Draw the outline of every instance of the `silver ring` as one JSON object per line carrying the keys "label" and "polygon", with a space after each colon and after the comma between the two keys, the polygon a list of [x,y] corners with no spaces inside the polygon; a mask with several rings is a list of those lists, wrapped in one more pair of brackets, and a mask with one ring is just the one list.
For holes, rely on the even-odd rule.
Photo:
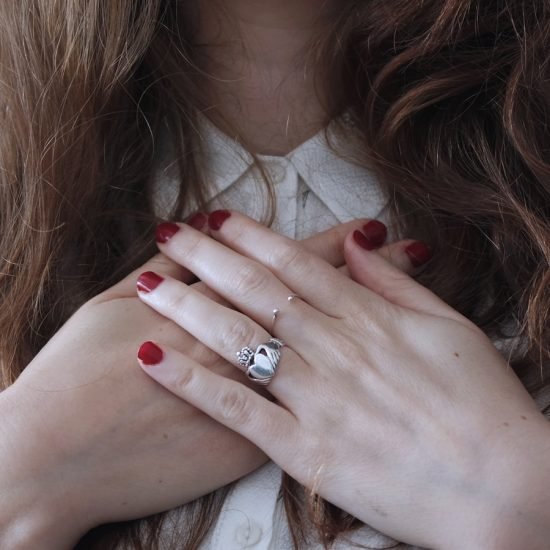
{"label": "silver ring", "polygon": [[[272,310],[272,318],[271,329],[271,333],[273,333],[274,329],[275,323],[281,311],[281,310],[277,308]],[[291,295],[287,297],[287,302],[291,302],[296,299],[300,297],[299,296],[295,294],[291,294]]]}
{"label": "silver ring", "polygon": [[237,355],[238,362],[241,368],[246,372],[247,368],[254,356],[254,350],[248,346],[246,346],[239,351],[236,355]]}
{"label": "silver ring", "polygon": [[278,309],[274,309],[273,312],[271,328],[271,332],[273,332],[273,329],[275,325],[275,323],[280,312],[280,310]]}
{"label": "silver ring", "polygon": [[282,340],[271,338],[267,343],[261,344],[257,347],[254,353],[248,345],[236,353],[239,359],[239,364],[245,369],[247,377],[255,383],[266,386],[271,382],[277,370],[281,355],[281,348],[285,345]]}

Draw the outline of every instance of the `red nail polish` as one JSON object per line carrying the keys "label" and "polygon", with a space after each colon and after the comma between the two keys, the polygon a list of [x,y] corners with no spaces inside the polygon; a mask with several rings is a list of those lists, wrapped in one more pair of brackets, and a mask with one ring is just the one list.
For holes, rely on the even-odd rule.
{"label": "red nail polish", "polygon": [[147,341],[142,344],[139,349],[137,356],[145,365],[149,366],[156,365],[162,361],[163,357],[163,352],[160,347],[151,341]]}
{"label": "red nail polish", "polygon": [[406,247],[405,251],[409,257],[413,267],[418,267],[424,264],[431,259],[432,255],[432,250],[424,242],[416,241]]}
{"label": "red nail polish", "polygon": [[386,240],[387,236],[387,229],[385,225],[381,222],[377,220],[372,220],[363,226],[363,233],[366,238],[371,244],[371,249],[379,248],[383,245]]}
{"label": "red nail polish", "polygon": [[373,250],[374,247],[373,247],[371,243],[359,230],[355,230],[353,234],[353,238],[358,245],[367,250]]}
{"label": "red nail polish", "polygon": [[198,230],[202,229],[207,221],[208,218],[207,215],[201,212],[197,212],[189,218],[186,222],[189,225]]}
{"label": "red nail polish", "polygon": [[151,271],[142,273],[139,277],[136,284],[138,291],[148,293],[154,290],[165,278]]}
{"label": "red nail polish", "polygon": [[224,222],[231,216],[230,212],[226,210],[216,210],[209,215],[208,222],[210,229],[215,230],[219,230]]}
{"label": "red nail polish", "polygon": [[170,222],[165,222],[167,223],[162,223],[157,226],[156,231],[156,241],[160,243],[166,243],[174,234],[178,232],[180,228],[177,224]]}

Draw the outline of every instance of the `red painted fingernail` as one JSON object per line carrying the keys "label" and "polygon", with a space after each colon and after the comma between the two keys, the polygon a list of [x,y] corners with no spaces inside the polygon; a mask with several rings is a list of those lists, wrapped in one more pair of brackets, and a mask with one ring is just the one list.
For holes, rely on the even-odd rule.
{"label": "red painted fingernail", "polygon": [[156,231],[156,241],[160,243],[166,243],[174,234],[178,232],[180,228],[177,224],[170,222],[165,222],[167,223],[162,223],[157,226]]}
{"label": "red painted fingernail", "polygon": [[151,341],[147,341],[142,344],[139,349],[137,356],[145,365],[149,366],[156,365],[162,361],[163,357],[163,352],[160,347]]}
{"label": "red painted fingernail", "polygon": [[164,278],[157,274],[151,271],[145,272],[139,276],[136,284],[138,291],[148,293],[154,290],[164,279]]}
{"label": "red painted fingernail", "polygon": [[197,212],[189,218],[186,222],[189,225],[198,230],[202,229],[206,223],[208,218],[207,215],[201,212]]}
{"label": "red painted fingernail", "polygon": [[366,238],[371,244],[371,249],[378,248],[383,245],[386,240],[387,236],[387,229],[385,225],[381,222],[377,220],[372,220],[363,226],[363,233]]}
{"label": "red painted fingernail", "polygon": [[231,216],[230,212],[226,210],[216,210],[210,214],[208,218],[208,222],[210,229],[215,230],[219,230],[224,222]]}
{"label": "red painted fingernail", "polygon": [[432,255],[432,250],[424,243],[420,241],[416,241],[411,244],[405,248],[405,251],[409,257],[411,263],[414,267],[418,267],[424,264],[431,259]]}
{"label": "red painted fingernail", "polygon": [[371,243],[359,230],[355,230],[353,234],[353,237],[356,243],[363,248],[367,250],[372,250],[373,248],[372,244]]}

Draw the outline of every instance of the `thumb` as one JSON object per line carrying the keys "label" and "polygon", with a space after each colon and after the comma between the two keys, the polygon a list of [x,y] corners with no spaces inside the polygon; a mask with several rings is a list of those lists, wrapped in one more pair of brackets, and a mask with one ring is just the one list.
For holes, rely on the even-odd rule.
{"label": "thumb", "polygon": [[[364,227],[372,220],[364,219],[360,219],[345,223],[342,223],[322,232],[315,234],[310,237],[300,241],[303,246],[311,253],[316,255],[323,259],[335,267],[343,266],[345,262],[344,257],[344,243],[346,238],[349,233]],[[382,245],[385,239],[385,234],[379,241],[379,246]],[[378,222],[377,223],[385,229],[383,225]]]}
{"label": "thumb", "polygon": [[[415,311],[456,320],[464,324],[464,321],[470,322],[433,293],[373,250],[368,250],[361,245],[363,241],[361,232],[355,231],[348,235],[344,244],[344,253],[351,277],[355,281],[368,288],[392,303]],[[415,246],[417,257],[422,250],[421,242]],[[428,252],[423,252],[424,258],[428,258]],[[426,251],[430,250],[424,245]],[[419,262],[418,257],[414,261]]]}

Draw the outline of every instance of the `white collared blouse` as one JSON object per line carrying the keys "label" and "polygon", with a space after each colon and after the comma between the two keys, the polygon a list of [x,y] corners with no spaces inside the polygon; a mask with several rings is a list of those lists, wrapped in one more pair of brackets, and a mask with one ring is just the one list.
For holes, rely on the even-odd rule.
{"label": "white collared blouse", "polygon": [[[272,184],[276,199],[273,229],[291,238],[303,239],[340,223],[359,218],[384,218],[385,200],[375,179],[369,171],[352,160],[357,142],[352,124],[335,122],[326,130],[322,130],[286,156],[258,156]],[[267,215],[269,199],[266,183],[252,156],[236,141],[224,134],[206,119],[202,119],[202,148],[200,152],[209,184],[206,194],[210,209],[227,208],[243,212],[252,217],[259,220]],[[161,160],[154,193],[156,212],[161,216],[167,216],[176,200],[179,184],[178,178],[170,162],[169,145],[163,141],[161,148],[166,158]],[[345,127],[349,128],[349,140],[344,140],[340,131]],[[186,213],[191,213],[195,207],[189,205]]]}

